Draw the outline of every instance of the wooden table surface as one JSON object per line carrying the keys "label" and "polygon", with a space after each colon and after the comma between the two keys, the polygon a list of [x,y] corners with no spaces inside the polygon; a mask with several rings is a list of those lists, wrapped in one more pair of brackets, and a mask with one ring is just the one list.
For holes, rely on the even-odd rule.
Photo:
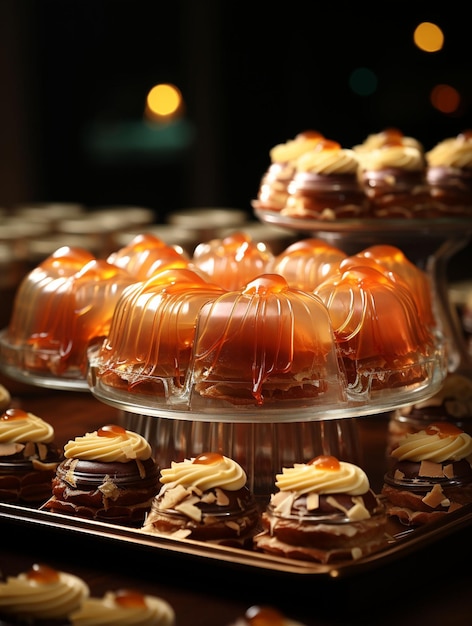
{"label": "wooden table surface", "polygon": [[[35,563],[45,563],[57,569],[77,574],[87,581],[93,595],[101,595],[109,589],[132,588],[167,599],[176,610],[177,626],[228,626],[252,604],[271,605],[309,626],[349,626],[357,624],[383,626],[453,625],[468,626],[472,623],[472,569],[470,565],[472,541],[470,527],[462,528],[418,550],[346,579],[319,580],[314,576],[244,569],[202,558],[157,552],[144,547],[73,532],[67,532],[46,526],[0,518],[0,570],[5,574],[15,574],[27,570]],[[73,437],[119,419],[117,410],[100,402],[87,393],[38,389],[0,379],[12,392],[14,405],[35,413],[54,424],[58,441],[62,445]],[[357,419],[365,467],[368,472],[384,461],[388,419],[384,415]]]}

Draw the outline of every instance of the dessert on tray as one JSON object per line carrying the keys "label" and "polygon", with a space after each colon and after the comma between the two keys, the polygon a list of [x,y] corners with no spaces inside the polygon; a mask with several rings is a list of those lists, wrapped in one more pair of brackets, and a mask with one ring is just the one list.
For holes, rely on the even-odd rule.
{"label": "dessert on tray", "polygon": [[390,134],[385,142],[378,147],[357,152],[359,159],[359,178],[371,204],[371,213],[373,217],[382,218],[393,218],[430,217],[434,216],[432,209],[428,187],[426,183],[426,166],[423,148],[405,141],[402,135]]}
{"label": "dessert on tray", "polygon": [[55,474],[57,466],[63,457],[62,452],[55,443],[55,433],[53,427],[41,418],[29,412],[16,408],[8,408],[0,417],[0,502],[38,504],[43,502],[51,495],[51,482]]}
{"label": "dessert on tray", "polygon": [[332,221],[341,218],[358,218],[367,216],[369,209],[369,201],[358,178],[359,161],[356,154],[353,150],[341,147],[339,143],[331,140],[323,139],[317,143],[314,148],[297,159],[295,174],[288,187],[288,196],[285,207],[281,211],[281,215],[289,217],[315,219],[326,221]]}
{"label": "dessert on tray", "polygon": [[446,217],[453,216],[472,216],[472,131],[468,130],[456,136],[445,139],[436,144],[432,149],[425,154],[427,164],[426,175],[433,202],[440,214]]}
{"label": "dessert on tray", "polygon": [[253,206],[272,211],[279,211],[284,208],[288,197],[288,186],[294,175],[296,170],[296,161],[300,156],[314,147],[324,137],[317,131],[309,130],[300,133],[293,139],[291,139],[284,143],[278,144],[270,150],[270,164],[267,170],[262,177],[257,195],[257,200],[253,201]]}
{"label": "dessert on tray", "polygon": [[175,626],[175,613],[173,607],[164,599],[156,596],[146,595],[132,589],[123,589],[114,591],[108,591],[101,597],[90,596],[83,600],[79,609],[71,613],[70,622],[72,626]]}
{"label": "dessert on tray", "polygon": [[421,430],[413,433],[408,433],[395,444],[390,453],[392,463],[384,478],[382,493],[386,501],[388,513],[407,525],[423,525],[438,519],[472,502],[472,437],[451,423],[443,421],[430,423]]}
{"label": "dessert on tray", "polygon": [[158,478],[158,467],[152,456],[152,448],[143,436],[114,424],[110,424],[69,441],[64,447],[64,460],[58,466],[52,484],[52,495],[43,506],[44,509],[59,513],[118,524],[133,526],[141,525],[155,495],[159,489]]}
{"label": "dessert on tray", "polygon": [[250,546],[252,537],[259,528],[259,511],[255,498],[248,486],[246,473],[240,465],[233,460],[219,453],[207,452],[181,462],[172,462],[170,466],[161,470],[160,482],[163,486],[154,499],[151,510],[143,526],[143,531],[148,533],[169,534],[177,538],[187,538],[245,547]]}
{"label": "dessert on tray", "polygon": [[271,495],[270,502],[262,515],[263,531],[254,538],[254,545],[257,550],[290,558],[327,563],[345,560],[355,560],[379,550],[387,544],[386,531],[387,518],[384,507],[372,490],[366,473],[357,465],[339,460],[335,456],[321,455],[306,463],[296,463],[291,467],[285,467],[276,477],[277,492]]}
{"label": "dessert on tray", "polygon": [[80,607],[83,601],[91,595],[87,582],[76,576],[42,564],[34,564],[29,571],[22,572],[16,576],[9,576],[4,580],[0,580],[0,624],[24,626],[66,626],[74,623],[70,619],[71,614]]}

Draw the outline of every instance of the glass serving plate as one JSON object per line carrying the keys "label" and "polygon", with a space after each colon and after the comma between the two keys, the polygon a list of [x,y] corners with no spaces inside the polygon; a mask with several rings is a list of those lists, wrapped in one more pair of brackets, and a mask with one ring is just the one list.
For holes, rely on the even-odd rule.
{"label": "glass serving plate", "polygon": [[[282,423],[352,418],[385,412],[429,398],[439,390],[445,375],[444,356],[441,350],[421,364],[428,376],[423,380],[414,384],[372,391],[368,380],[361,394],[344,388],[344,393],[305,399],[285,400],[259,405],[234,405],[227,401],[203,399],[193,392],[191,387],[179,395],[172,393],[162,396],[150,393],[141,393],[110,386],[102,381],[98,348],[89,352],[88,383],[90,390],[95,397],[105,403],[127,412],[149,416],[195,421],[205,421],[249,423]],[[370,377],[377,376],[374,371]],[[332,381],[335,386],[338,381]]]}

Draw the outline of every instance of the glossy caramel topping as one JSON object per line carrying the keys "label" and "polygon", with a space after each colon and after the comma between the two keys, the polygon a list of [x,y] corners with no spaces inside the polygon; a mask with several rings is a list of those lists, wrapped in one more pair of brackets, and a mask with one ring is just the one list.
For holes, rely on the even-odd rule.
{"label": "glossy caramel topping", "polygon": [[131,460],[145,460],[151,457],[152,453],[151,446],[144,437],[132,431],[126,430],[118,426],[105,426],[98,430],[75,438],[67,443],[64,448],[64,454],[66,458],[73,458],[85,460],[94,460],[104,462],[127,462]]}
{"label": "glossy caramel topping", "polygon": [[123,427],[113,424],[109,424],[111,425],[106,425],[98,429],[97,434],[100,437],[127,437],[126,431]]}
{"label": "glossy caramel topping", "polygon": [[362,469],[356,465],[338,460],[334,457],[328,456],[320,456],[308,463],[297,463],[290,467],[283,468],[282,473],[276,475],[276,486],[282,491],[295,492],[299,495],[314,492],[321,494],[333,493],[346,493],[354,496],[365,494],[370,488],[368,477]]}
{"label": "glossy caramel topping", "polygon": [[59,619],[66,620],[70,614],[78,608],[89,595],[89,589],[85,581],[69,573],[57,571],[45,565],[35,564],[29,571],[18,575],[8,577],[6,581],[0,582],[0,613],[5,613],[21,619],[28,623],[35,623],[34,620],[55,620]]}
{"label": "glossy caramel topping", "polygon": [[472,169],[472,136],[469,130],[455,137],[444,139],[437,144],[425,155],[428,166],[435,167],[439,166],[462,169]]}
{"label": "glossy caramel topping", "polygon": [[249,626],[286,626],[286,620],[282,613],[272,607],[264,606],[252,606],[246,611],[245,616]]}
{"label": "glossy caramel topping", "polygon": [[119,590],[115,592],[115,601],[117,605],[124,607],[146,607],[145,597],[143,594],[137,591],[124,589],[126,590]]}
{"label": "glossy caramel topping", "polygon": [[207,452],[194,459],[186,459],[181,462],[172,462],[170,467],[161,470],[161,483],[166,484],[171,483],[171,486],[181,485],[187,488],[197,488],[203,491],[218,487],[231,491],[237,491],[246,485],[247,479],[246,474],[240,465],[233,460],[218,453]]}
{"label": "glossy caramel topping", "polygon": [[339,461],[336,457],[328,455],[321,455],[316,457],[307,463],[308,465],[312,465],[321,470],[325,470],[340,471],[340,465]]}
{"label": "glossy caramel topping", "polygon": [[425,429],[415,433],[410,433],[400,440],[397,447],[391,452],[392,457],[401,461],[406,460],[418,462],[426,460],[438,463],[442,463],[448,461],[457,461],[467,458],[472,465],[472,437],[460,429],[449,423],[437,422],[429,425]]}
{"label": "glossy caramel topping", "polygon": [[11,408],[6,410],[0,418],[0,443],[18,442],[16,443],[36,442],[49,443],[53,441],[55,433],[53,427],[41,418],[33,414],[20,409]]}
{"label": "glossy caramel topping", "polygon": [[32,581],[35,581],[40,584],[42,583],[47,584],[53,582],[57,582],[59,579],[59,572],[56,570],[48,566],[40,564],[34,564],[30,570],[25,574],[28,579]]}

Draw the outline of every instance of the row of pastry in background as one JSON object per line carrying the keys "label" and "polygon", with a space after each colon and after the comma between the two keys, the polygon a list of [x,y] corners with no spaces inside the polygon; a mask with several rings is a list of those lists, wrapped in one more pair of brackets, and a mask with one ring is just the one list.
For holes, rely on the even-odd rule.
{"label": "row of pastry in background", "polygon": [[378,133],[370,135],[361,144],[348,148],[316,131],[306,131],[270,150],[270,164],[263,176],[253,205],[255,209],[277,212],[284,216],[332,221],[341,218],[433,218],[472,215],[472,133],[468,131],[442,141],[427,152],[416,138],[405,136],[399,129],[387,129]]}

